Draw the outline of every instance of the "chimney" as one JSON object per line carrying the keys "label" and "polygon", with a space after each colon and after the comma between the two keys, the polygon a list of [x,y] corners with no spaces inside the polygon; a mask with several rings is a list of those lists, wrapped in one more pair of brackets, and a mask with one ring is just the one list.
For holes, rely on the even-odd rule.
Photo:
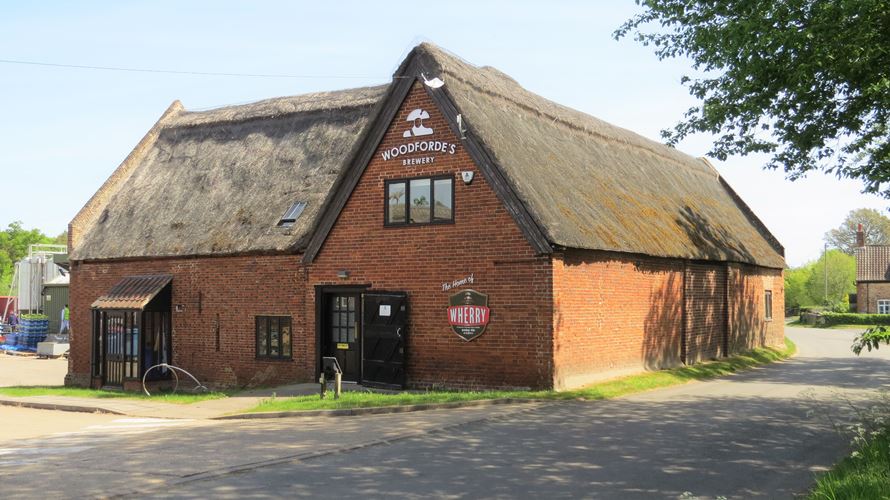
{"label": "chimney", "polygon": [[856,246],[859,247],[864,247],[865,245],[865,233],[864,233],[862,224],[860,223],[858,226],[856,234]]}

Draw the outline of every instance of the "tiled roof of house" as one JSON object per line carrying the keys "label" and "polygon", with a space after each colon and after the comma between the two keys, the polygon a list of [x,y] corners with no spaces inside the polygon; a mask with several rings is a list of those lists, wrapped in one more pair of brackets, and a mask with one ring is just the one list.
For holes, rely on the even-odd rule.
{"label": "tiled roof of house", "polygon": [[857,248],[853,251],[856,258],[856,281],[890,281],[890,245],[870,245]]}

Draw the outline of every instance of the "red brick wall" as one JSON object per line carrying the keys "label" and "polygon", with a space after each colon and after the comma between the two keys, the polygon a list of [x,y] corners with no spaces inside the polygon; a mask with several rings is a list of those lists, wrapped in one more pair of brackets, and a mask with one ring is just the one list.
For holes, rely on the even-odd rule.
{"label": "red brick wall", "polygon": [[[184,305],[184,311],[172,313],[173,363],[192,373],[203,382],[218,386],[259,385],[312,380],[314,371],[314,332],[308,336],[300,330],[305,323],[305,273],[300,263],[300,256],[256,256],[172,259],[103,263],[79,263],[72,269],[70,291],[72,342],[68,383],[79,385],[89,385],[91,332],[91,303],[106,292],[123,276],[159,273],[173,274],[172,303]],[[255,315],[292,315],[294,345],[292,361],[257,360],[255,356]],[[216,326],[218,316],[220,331],[220,350],[216,352]]]}
{"label": "red brick wall", "polygon": [[[654,258],[599,251],[570,250],[553,258],[554,330],[554,386],[558,388],[576,387],[595,380],[642,369],[657,369],[682,364],[685,354],[687,364],[723,356],[724,337],[732,353],[764,345],[781,346],[784,336],[782,271],[740,265],[687,263],[679,260]],[[773,290],[773,320],[764,320],[763,296],[766,289]]]}
{"label": "red brick wall", "polygon": [[[310,284],[370,285],[372,289],[408,292],[409,300],[408,382],[411,386],[482,387],[549,387],[551,383],[551,290],[549,258],[537,256],[448,125],[422,86],[416,84],[405,101],[310,269]],[[455,224],[384,228],[384,180],[449,173],[454,176]],[[401,135],[411,124],[405,120],[410,110],[424,108],[432,117],[423,124],[434,129],[434,134],[421,139],[445,141],[459,145],[454,155],[437,154],[433,164],[404,166],[401,159],[405,157],[430,156],[422,153],[385,161],[380,152],[407,142]],[[449,295],[467,287],[488,295],[492,318],[486,332],[468,343],[451,331],[446,316]],[[475,283],[444,292],[442,284],[473,274]],[[466,186],[460,179],[460,171],[475,171],[473,183]],[[349,269],[350,279],[337,279],[337,271]],[[314,323],[314,315],[306,311],[307,318]],[[306,301],[313,308],[314,296]]]}
{"label": "red brick wall", "polygon": [[877,303],[878,300],[890,300],[890,283],[882,282],[870,282],[866,283],[857,283],[857,312],[874,314],[878,314]]}
{"label": "red brick wall", "polygon": [[[730,315],[729,320],[730,334],[729,339],[730,353],[734,354],[756,347],[765,346],[784,347],[784,279],[782,270],[758,268],[751,266],[732,264],[730,268]],[[772,290],[772,320],[767,320],[764,316],[764,298],[766,290]]]}
{"label": "red brick wall", "polygon": [[577,387],[593,380],[645,368],[655,369],[678,365],[681,361],[681,342],[683,330],[683,262],[630,256],[616,253],[576,250],[568,250],[563,256],[554,256],[554,340],[555,386],[561,388]]}
{"label": "red brick wall", "polygon": [[715,359],[724,355],[724,342],[727,330],[726,301],[727,269],[725,265],[699,264],[687,264],[685,272],[685,317],[686,331],[684,343],[685,361],[688,364]]}

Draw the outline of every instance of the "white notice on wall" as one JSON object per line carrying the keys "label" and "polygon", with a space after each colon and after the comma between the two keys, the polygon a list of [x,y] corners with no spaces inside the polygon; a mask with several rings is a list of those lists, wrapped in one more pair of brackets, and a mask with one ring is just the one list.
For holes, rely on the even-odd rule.
{"label": "white notice on wall", "polygon": [[383,317],[387,317],[391,316],[391,306],[389,305],[381,304],[379,307],[379,316]]}

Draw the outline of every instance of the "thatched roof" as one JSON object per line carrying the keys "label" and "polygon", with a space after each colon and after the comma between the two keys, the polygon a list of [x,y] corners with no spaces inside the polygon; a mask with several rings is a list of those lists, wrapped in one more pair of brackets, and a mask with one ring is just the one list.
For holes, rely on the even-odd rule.
{"label": "thatched roof", "polygon": [[[160,123],[156,138],[141,155],[135,155],[127,179],[121,181],[92,225],[81,229],[82,235],[71,256],[74,260],[284,251],[298,246],[310,234],[325,198],[351,156],[357,141],[387,88],[381,86],[280,98],[200,112],[177,111]],[[279,220],[293,202],[306,202],[306,209],[291,227],[278,227]]]}
{"label": "thatched roof", "polygon": [[854,254],[856,261],[856,281],[860,282],[873,281],[890,281],[890,246],[886,245],[869,245],[861,247],[854,248]]}
{"label": "thatched roof", "polygon": [[421,44],[407,58],[419,57],[428,78],[439,76],[445,83],[443,88],[463,117],[469,134],[480,140],[553,245],[561,247],[620,251],[657,256],[752,263],[775,268],[784,268],[783,248],[706,160],[694,158],[677,150],[533,94],[496,69],[472,65],[430,44]]}
{"label": "thatched roof", "polygon": [[[468,135],[494,163],[496,174],[504,177],[513,206],[507,207],[538,247],[595,249],[686,259],[742,262],[777,268],[784,267],[783,248],[709,163],[526,91],[512,79],[491,67],[476,67],[430,44],[421,44],[406,58],[389,87],[366,88],[277,99],[197,113],[181,111],[175,104],[74,221],[86,227],[71,232],[76,238],[72,260],[137,257],[295,251],[304,249],[314,230],[317,234],[306,253],[314,255],[349,195],[345,187],[358,180],[350,174],[362,168],[377,135],[396,103],[394,95],[422,71],[430,78],[437,76],[446,82],[442,90],[463,119]],[[289,228],[275,226],[281,215],[296,201],[308,202],[302,216]]]}

